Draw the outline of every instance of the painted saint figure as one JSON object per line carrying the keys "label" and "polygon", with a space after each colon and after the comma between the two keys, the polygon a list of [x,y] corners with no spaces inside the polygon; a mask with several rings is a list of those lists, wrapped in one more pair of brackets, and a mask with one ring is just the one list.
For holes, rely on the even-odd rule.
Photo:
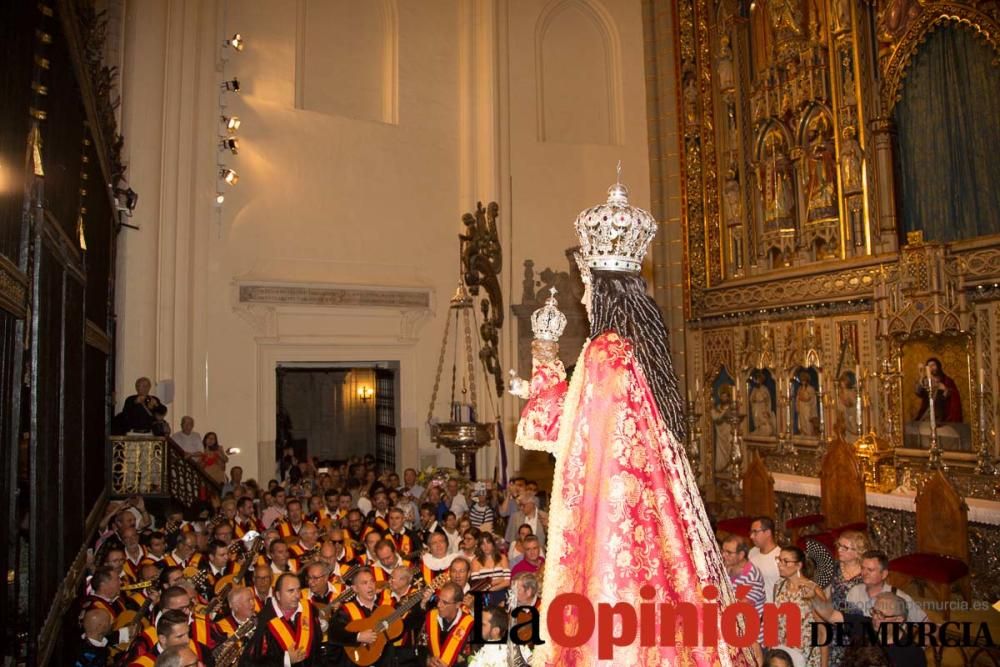
{"label": "painted saint figure", "polygon": [[[934,415],[937,422],[942,423],[948,422],[957,423],[964,422],[963,417],[960,393],[957,385],[952,378],[946,375],[938,358],[932,357],[926,361],[925,366],[930,369],[934,395]],[[915,421],[930,420],[929,405],[930,405],[926,375],[922,374],[915,391],[922,400]]]}
{"label": "painted saint figure", "polygon": [[763,371],[757,370],[751,376],[753,387],[749,393],[749,399],[752,422],[751,434],[759,436],[770,437],[776,435],[776,418],[772,408],[773,398],[770,390],[766,383],[766,378]]}
{"label": "painted saint figure", "polygon": [[733,394],[734,386],[728,383],[720,386],[718,393],[718,402],[711,405],[710,410],[710,416],[712,421],[715,440],[715,472],[723,472],[728,469],[732,450],[732,427],[728,417],[733,405]]}
{"label": "painted saint figure", "polygon": [[808,371],[804,369],[798,373],[798,388],[795,394],[795,404],[797,420],[797,434],[809,437],[815,437],[819,435],[818,403],[818,395]]}

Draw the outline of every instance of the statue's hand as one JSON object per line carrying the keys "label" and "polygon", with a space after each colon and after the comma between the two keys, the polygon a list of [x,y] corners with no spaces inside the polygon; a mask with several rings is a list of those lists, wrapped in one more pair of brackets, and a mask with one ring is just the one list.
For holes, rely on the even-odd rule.
{"label": "statue's hand", "polygon": [[509,393],[513,395],[526,400],[529,398],[530,386],[529,382],[519,377],[514,369],[509,370],[510,379],[508,389]]}

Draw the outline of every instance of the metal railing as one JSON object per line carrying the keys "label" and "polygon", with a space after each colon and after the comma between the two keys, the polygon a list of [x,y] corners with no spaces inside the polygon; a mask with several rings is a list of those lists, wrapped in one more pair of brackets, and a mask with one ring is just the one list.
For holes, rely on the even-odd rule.
{"label": "metal railing", "polygon": [[221,494],[221,486],[206,474],[197,464],[186,458],[183,451],[167,437],[134,436],[112,436],[108,438],[108,453],[110,489],[110,498],[122,498],[134,494],[155,498],[174,499],[187,507]]}

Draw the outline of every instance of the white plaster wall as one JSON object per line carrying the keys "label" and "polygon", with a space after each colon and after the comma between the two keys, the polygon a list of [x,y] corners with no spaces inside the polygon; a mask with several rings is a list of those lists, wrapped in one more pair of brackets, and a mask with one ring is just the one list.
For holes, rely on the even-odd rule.
{"label": "white plaster wall", "polygon": [[[225,446],[241,446],[240,462],[250,476],[269,476],[273,443],[274,364],[280,361],[400,361],[402,465],[450,461],[450,454],[433,448],[424,427],[448,301],[457,279],[457,237],[462,213],[473,209],[476,199],[500,201],[505,262],[505,296],[519,298],[522,261],[532,257],[538,267],[564,268],[564,249],[575,243],[572,224],[577,212],[603,199],[620,158],[636,205],[649,206],[640,0],[571,0],[573,21],[558,25],[544,50],[580,49],[572,34],[605,34],[612,53],[597,65],[606,64],[601,94],[580,93],[581,99],[612,99],[618,105],[593,116],[610,119],[604,144],[541,140],[537,96],[546,92],[537,75],[539,25],[564,0],[383,0],[394,13],[394,36],[380,22],[370,38],[384,41],[397,67],[372,84],[388,87],[385,123],[302,109],[299,91],[324,85],[324,71],[302,71],[303,0],[245,0],[227,3],[198,0],[134,0],[127,4],[122,110],[130,183],[142,196],[134,220],[142,229],[125,234],[120,255],[118,382],[119,404],[139,374],[176,382],[170,418],[193,414],[199,430],[216,430]],[[386,286],[432,290],[432,312],[407,334],[400,334],[400,313],[383,309],[279,308],[274,312],[235,310],[235,286],[242,280],[291,284]],[[225,74],[239,76],[244,90],[228,109],[242,118],[240,155],[225,159],[241,175],[220,213],[214,206],[220,39],[239,30],[248,48],[226,62]],[[574,73],[550,100],[549,119],[573,112],[573,83],[589,79]],[[500,403],[508,431],[516,421],[518,405],[506,398]],[[515,357],[508,323],[502,350],[505,367]],[[588,131],[587,125],[550,136],[573,139]],[[492,450],[480,456],[480,472],[492,471]]]}

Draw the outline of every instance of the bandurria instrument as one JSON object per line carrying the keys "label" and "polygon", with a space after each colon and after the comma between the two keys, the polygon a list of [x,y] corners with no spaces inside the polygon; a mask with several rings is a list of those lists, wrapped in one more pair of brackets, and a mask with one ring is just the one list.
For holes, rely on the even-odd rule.
{"label": "bandurria instrument", "polygon": [[216,667],[233,667],[238,663],[245,649],[246,644],[243,640],[255,631],[257,623],[256,617],[252,617],[237,628],[233,635],[228,638],[221,643],[213,650],[212,655]]}

